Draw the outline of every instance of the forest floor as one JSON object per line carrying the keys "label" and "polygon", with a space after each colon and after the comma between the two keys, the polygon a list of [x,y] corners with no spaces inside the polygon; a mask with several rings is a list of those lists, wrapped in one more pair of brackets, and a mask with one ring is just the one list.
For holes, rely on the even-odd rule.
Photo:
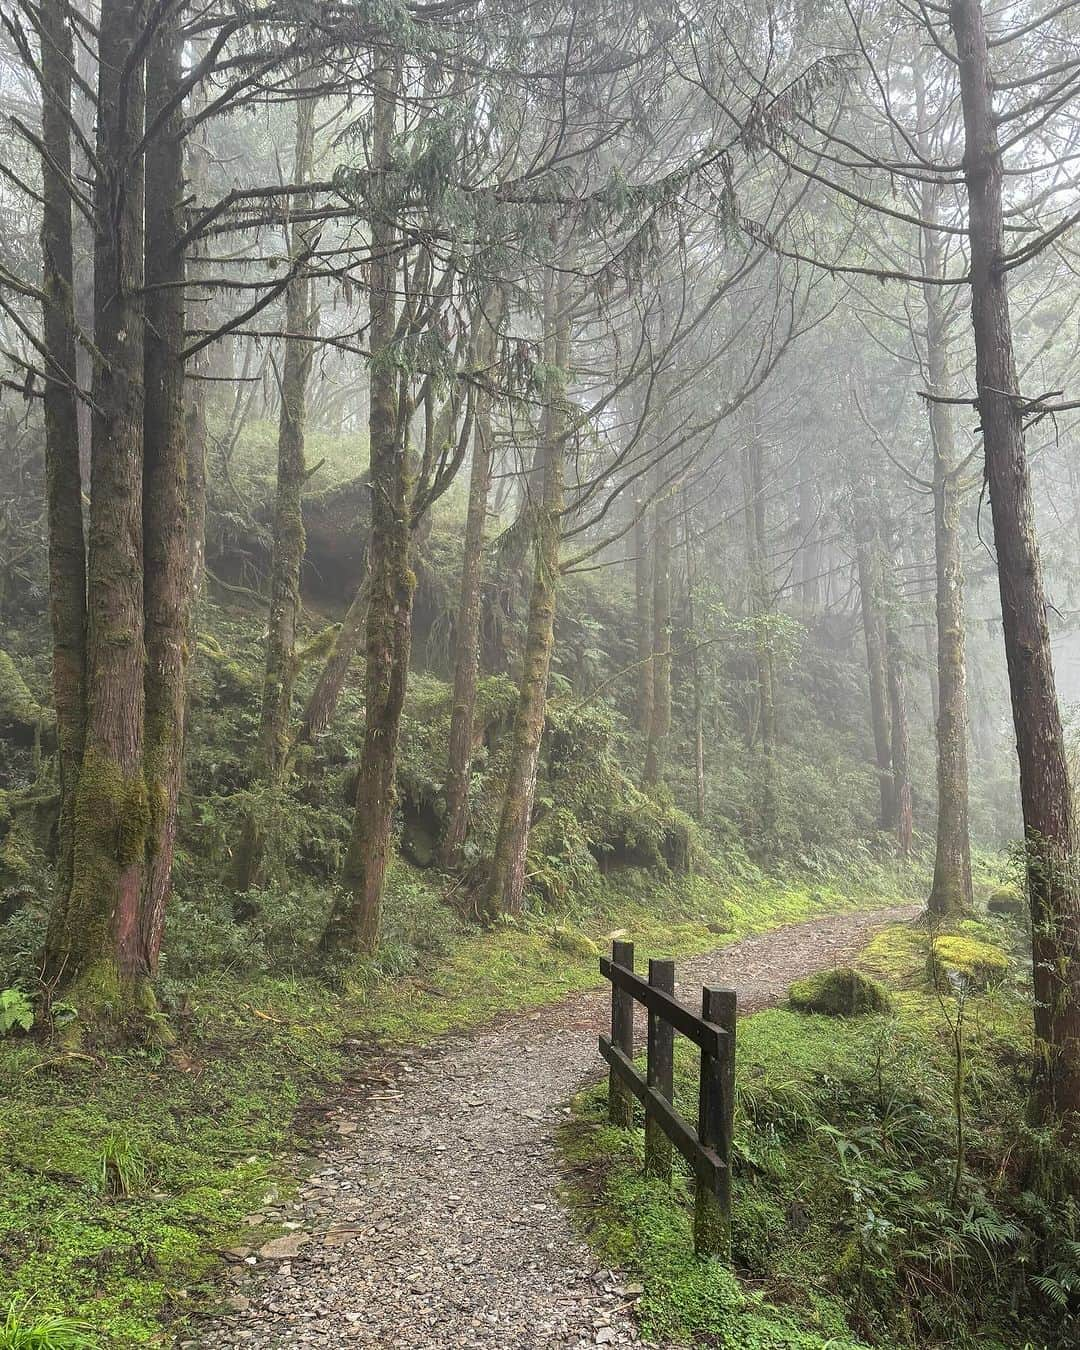
{"label": "forest floor", "polygon": [[[609,1019],[606,993],[594,990],[529,1013],[504,1016],[482,1032],[445,1038],[426,1051],[398,1052],[340,1094],[332,1112],[335,1141],[306,1162],[297,1200],[249,1216],[253,1230],[273,1224],[286,1233],[255,1250],[236,1247],[226,1313],[186,1331],[181,1347],[370,1345],[399,1350],[508,1350],[642,1344],[632,1315],[637,1287],[613,1270],[599,1269],[560,1202],[556,1133],[569,1115],[567,1101],[583,1082],[601,1075],[595,1037]],[[915,906],[824,917],[753,936],[709,954],[688,958],[678,968],[680,995],[692,1000],[702,982],[736,987],[744,1014],[780,1001],[793,980],[850,959],[877,929],[915,915]]]}

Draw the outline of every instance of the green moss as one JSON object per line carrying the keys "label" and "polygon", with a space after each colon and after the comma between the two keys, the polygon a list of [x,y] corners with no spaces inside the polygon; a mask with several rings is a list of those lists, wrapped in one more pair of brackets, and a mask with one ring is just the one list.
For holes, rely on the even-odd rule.
{"label": "green moss", "polygon": [[1008,974],[1009,964],[1007,956],[999,948],[973,938],[957,935],[946,935],[934,939],[928,955],[926,968],[928,978],[941,988],[947,988],[953,978],[959,977],[975,989],[985,990],[1000,984]]}
{"label": "green moss", "polygon": [[887,1013],[892,1010],[893,1002],[887,990],[874,979],[849,967],[816,973],[791,985],[788,997],[793,1007],[802,1012],[819,1013],[837,1016],[856,1016],[875,1013]]}
{"label": "green moss", "polygon": [[10,655],[0,648],[0,725],[31,730],[51,717],[34,698]]}
{"label": "green moss", "polygon": [[552,931],[549,938],[551,945],[557,950],[580,959],[596,959],[599,955],[599,948],[596,942],[583,933],[567,927],[557,926]]}

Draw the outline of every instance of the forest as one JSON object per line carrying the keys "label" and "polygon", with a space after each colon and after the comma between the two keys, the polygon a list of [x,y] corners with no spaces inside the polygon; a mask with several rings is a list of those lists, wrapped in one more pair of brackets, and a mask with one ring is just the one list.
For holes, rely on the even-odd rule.
{"label": "forest", "polygon": [[[0,0],[0,1350],[368,1345],[394,1349],[1066,1350],[1080,1344],[1080,467],[1080,1],[1069,0],[266,0]],[[720,1252],[694,1248],[701,1173],[658,1150],[655,1121],[610,1090],[596,1035],[616,1028],[599,961],[624,944],[711,1028],[710,989],[734,988],[739,1004],[724,1167],[731,1208]],[[678,1039],[666,1109],[706,1123],[705,1058]],[[634,1043],[653,1085],[656,1016]]]}

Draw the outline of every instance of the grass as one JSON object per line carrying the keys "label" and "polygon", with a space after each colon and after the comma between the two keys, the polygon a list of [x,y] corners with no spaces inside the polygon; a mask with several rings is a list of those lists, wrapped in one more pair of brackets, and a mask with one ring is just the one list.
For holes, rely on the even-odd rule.
{"label": "grass", "polygon": [[[598,984],[595,950],[616,929],[634,936],[640,958],[704,951],[740,936],[823,913],[895,903],[903,897],[905,880],[888,870],[862,874],[848,884],[814,885],[747,874],[728,884],[702,877],[662,884],[655,876],[628,871],[607,886],[601,908],[556,918],[540,915],[485,931],[458,925],[430,952],[396,950],[391,971],[359,967],[339,989],[302,976],[226,975],[194,982],[178,999],[173,1017],[180,1043],[170,1051],[135,1050],[106,1057],[76,1055],[24,1037],[0,1040],[0,1087],[5,1105],[0,1121],[0,1307],[24,1299],[18,1318],[85,1318],[84,1339],[63,1341],[59,1322],[46,1340],[2,1340],[4,1346],[95,1345],[103,1347],[169,1344],[177,1324],[215,1298],[222,1249],[261,1242],[272,1230],[246,1219],[290,1191],[288,1156],[298,1146],[297,1109],[328,1098],[373,1047],[422,1042]],[[411,880],[412,902],[425,886],[432,929],[442,900],[430,879]],[[307,1111],[305,1130],[318,1132],[315,1115]]]}
{"label": "grass", "polygon": [[[562,1138],[569,1205],[602,1260],[627,1269],[644,1287],[638,1310],[645,1336],[689,1345],[830,1350],[860,1346],[1042,1349],[1076,1344],[1075,1277],[1068,1255],[1077,1209],[1047,1201],[1052,1187],[1041,1189],[1037,1159],[1052,1151],[1024,1125],[1024,1093],[1031,1032],[1018,930],[1004,921],[961,923],[962,934],[1014,955],[1011,980],[1001,989],[971,997],[966,1005],[963,1092],[966,1131],[959,1195],[954,1195],[956,1131],[952,1037],[957,1001],[933,990],[925,974],[930,935],[918,926],[894,925],[873,939],[855,965],[893,990],[893,1014],[842,1019],[774,1008],[739,1022],[732,1269],[694,1257],[692,1234],[692,1178],[678,1169],[671,1187],[642,1175],[643,1133],[608,1126],[604,1082],[580,1096]],[[675,1103],[687,1118],[696,1119],[697,1063],[689,1047],[678,1043]]]}

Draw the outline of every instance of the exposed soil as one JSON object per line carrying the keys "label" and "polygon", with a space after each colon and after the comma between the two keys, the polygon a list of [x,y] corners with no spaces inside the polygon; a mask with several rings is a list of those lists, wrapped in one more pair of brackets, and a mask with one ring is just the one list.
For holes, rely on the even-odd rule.
{"label": "exposed soil", "polygon": [[[231,1312],[181,1340],[182,1347],[251,1347],[367,1345],[404,1350],[547,1350],[559,1347],[642,1345],[633,1318],[634,1290],[615,1272],[599,1269],[555,1197],[560,1172],[552,1141],[575,1089],[602,1072],[595,1037],[608,1023],[608,996],[601,990],[577,996],[538,1012],[506,1016],[483,1031],[442,1041],[429,1051],[400,1055],[383,1082],[368,1080],[362,1101],[340,1103],[333,1118],[339,1141],[323,1150],[296,1204],[275,1211],[291,1231],[250,1256],[239,1248],[230,1291]],[[850,959],[883,924],[914,917],[911,907],[829,917],[767,933],[678,964],[679,996],[696,1005],[702,983],[735,987],[744,1013],[782,999],[792,980]]]}

